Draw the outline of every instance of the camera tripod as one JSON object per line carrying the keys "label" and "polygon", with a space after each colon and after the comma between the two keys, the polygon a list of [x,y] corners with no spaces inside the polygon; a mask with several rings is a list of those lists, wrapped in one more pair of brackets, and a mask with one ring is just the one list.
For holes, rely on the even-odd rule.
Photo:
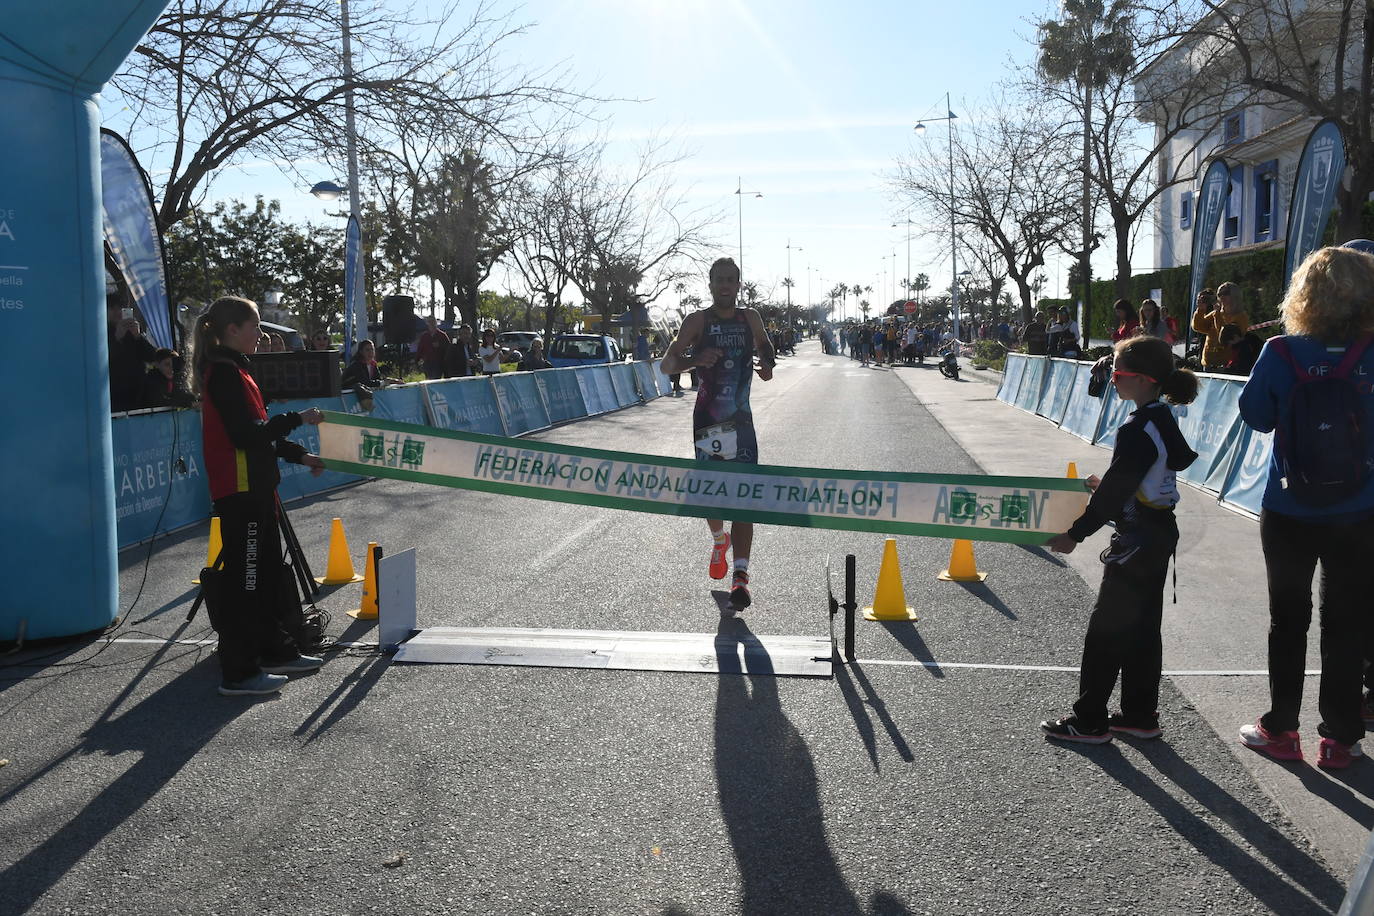
{"label": "camera tripod", "polygon": [[[274,493],[277,520],[286,550],[290,568],[294,571],[294,580],[293,587],[298,601],[314,603],[310,600],[320,595],[321,587],[314,581],[313,574],[279,495]],[[205,598],[205,584],[203,580],[195,600],[186,617],[187,623],[192,620]],[[217,571],[223,566],[223,546],[221,551],[210,566]]]}

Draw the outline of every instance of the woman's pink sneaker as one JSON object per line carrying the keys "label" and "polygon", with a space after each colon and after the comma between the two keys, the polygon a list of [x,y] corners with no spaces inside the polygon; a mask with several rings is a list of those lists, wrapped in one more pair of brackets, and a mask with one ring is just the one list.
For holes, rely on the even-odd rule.
{"label": "woman's pink sneaker", "polygon": [[1343,769],[1349,767],[1355,760],[1364,756],[1359,742],[1349,745],[1342,744],[1330,738],[1322,738],[1319,745],[1319,752],[1317,766],[1323,769]]}
{"label": "woman's pink sneaker", "polygon": [[1240,729],[1240,740],[1245,746],[1278,760],[1295,760],[1300,761],[1304,759],[1298,732],[1290,731],[1275,734],[1268,731],[1257,721]]}

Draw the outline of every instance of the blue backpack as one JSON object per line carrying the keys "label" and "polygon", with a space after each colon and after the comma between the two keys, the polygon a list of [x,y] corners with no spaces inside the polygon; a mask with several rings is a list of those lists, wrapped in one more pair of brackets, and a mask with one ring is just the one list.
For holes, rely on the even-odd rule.
{"label": "blue backpack", "polygon": [[1317,507],[1334,505],[1357,494],[1363,487],[1370,474],[1364,431],[1366,410],[1364,400],[1350,376],[1374,336],[1369,334],[1352,345],[1338,365],[1325,375],[1314,376],[1294,358],[1284,337],[1276,337],[1269,343],[1294,369],[1297,383],[1291,391],[1286,412],[1276,431],[1283,488],[1300,502]]}

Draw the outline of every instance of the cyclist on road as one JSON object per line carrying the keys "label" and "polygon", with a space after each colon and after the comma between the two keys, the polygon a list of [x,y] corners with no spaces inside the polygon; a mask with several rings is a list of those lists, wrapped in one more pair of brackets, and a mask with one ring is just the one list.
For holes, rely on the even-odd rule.
{"label": "cyclist on road", "polygon": [[[723,257],[714,262],[709,273],[712,307],[688,315],[663,358],[661,372],[671,374],[694,369],[698,377],[698,394],[693,416],[695,452],[697,460],[719,460],[758,464],[758,450],[749,399],[752,376],[755,370],[763,381],[771,380],[777,355],[757,311],[735,306],[740,287],[740,271],[733,259]],[[722,580],[730,569],[726,557],[733,545],[733,573],[730,592],[731,605],[740,610],[750,605],[748,564],[753,535],[753,523],[734,521],[727,535],[723,519],[707,519],[713,540],[709,569],[710,577]]]}

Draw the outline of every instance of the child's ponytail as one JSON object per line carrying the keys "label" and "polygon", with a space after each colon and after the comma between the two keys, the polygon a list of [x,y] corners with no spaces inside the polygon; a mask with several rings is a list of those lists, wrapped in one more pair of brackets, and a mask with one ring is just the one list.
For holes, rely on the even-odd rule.
{"label": "child's ponytail", "polygon": [[194,393],[200,394],[208,351],[209,347],[217,342],[217,336],[214,332],[212,320],[208,312],[196,319],[191,341],[192,351],[190,387]]}
{"label": "child's ponytail", "polygon": [[1197,397],[1199,384],[1197,377],[1191,370],[1185,367],[1174,367],[1160,382],[1161,393],[1165,400],[1171,404],[1184,405],[1191,403]]}

